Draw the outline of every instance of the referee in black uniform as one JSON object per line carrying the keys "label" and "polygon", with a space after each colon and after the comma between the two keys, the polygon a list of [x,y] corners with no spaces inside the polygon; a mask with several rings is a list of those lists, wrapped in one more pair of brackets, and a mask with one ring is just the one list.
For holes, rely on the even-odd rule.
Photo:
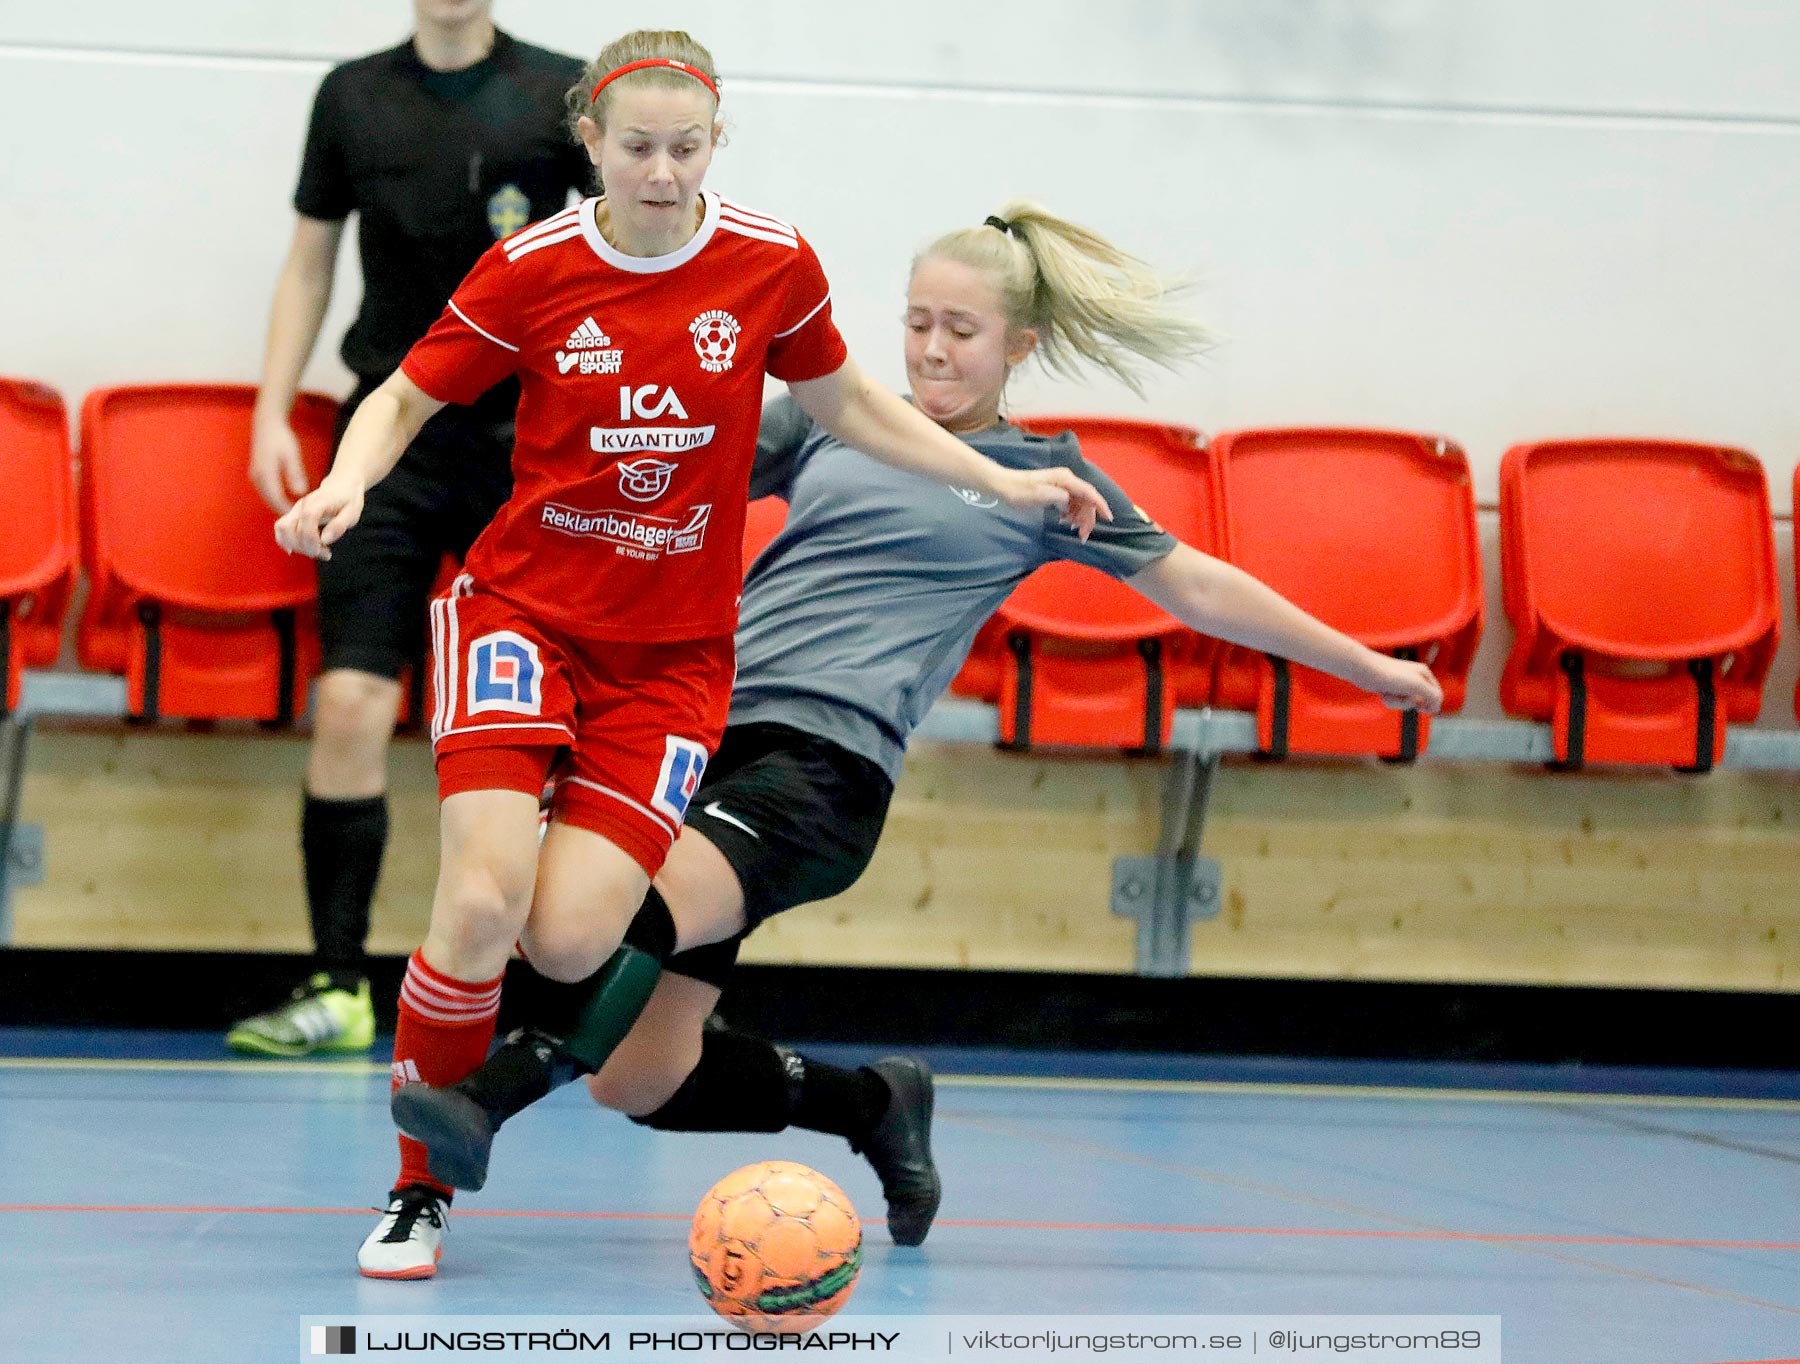
{"label": "referee in black uniform", "polygon": [[[517,41],[493,25],[491,0],[413,0],[417,31],[397,47],[339,65],[327,74],[315,98],[294,205],[298,221],[274,296],[248,476],[278,514],[309,488],[288,416],[330,299],[338,246],[347,217],[356,213],[365,296],[340,350],[358,383],[341,411],[338,436],[363,397],[393,372],[488,245],[591,190],[593,167],[565,129],[564,94],[585,69],[581,61]],[[373,1017],[363,963],[370,907],[387,838],[387,754],[400,702],[399,673],[410,664],[421,687],[426,596],[445,552],[460,558],[508,496],[516,384],[508,380],[468,407],[451,406],[429,421],[394,471],[370,491],[361,523],[318,568],[323,663],[303,797],[301,841],[316,960],[313,971],[284,1004],[233,1026],[226,1040],[236,1050],[281,1056],[364,1049],[373,1041]]]}

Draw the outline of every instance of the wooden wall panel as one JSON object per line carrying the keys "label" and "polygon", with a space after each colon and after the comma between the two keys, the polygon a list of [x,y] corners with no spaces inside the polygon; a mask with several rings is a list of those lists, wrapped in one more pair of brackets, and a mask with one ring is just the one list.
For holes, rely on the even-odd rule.
{"label": "wooden wall panel", "polygon": [[[13,938],[18,945],[243,950],[302,950],[310,944],[297,847],[305,742],[292,736],[41,731],[32,740],[21,817],[45,827],[47,853],[44,884],[17,892]],[[374,917],[373,950],[408,953],[423,937],[438,855],[435,786],[424,745],[414,742],[396,746],[390,844]]]}
{"label": "wooden wall panel", "polygon": [[[1800,988],[1800,790],[1789,777],[1725,772],[1702,779],[1657,774],[1557,776],[1493,766],[1286,766],[1228,763],[1215,784],[1205,849],[1224,864],[1223,913],[1194,927],[1193,970],[1202,974],[1767,989]],[[751,940],[747,961],[1126,972],[1132,967],[1133,925],[1106,910],[1111,859],[1155,846],[1163,767],[1159,762],[1017,757],[970,745],[920,744],[897,794],[885,840],[865,878],[847,895],[782,916]],[[308,941],[297,854],[298,789],[305,745],[293,737],[63,732],[36,735],[25,792],[25,819],[47,826],[47,880],[16,895],[15,940],[23,945],[296,950]],[[394,835],[375,912],[374,950],[403,954],[423,937],[436,861],[435,789],[423,744],[397,746],[392,806]]]}

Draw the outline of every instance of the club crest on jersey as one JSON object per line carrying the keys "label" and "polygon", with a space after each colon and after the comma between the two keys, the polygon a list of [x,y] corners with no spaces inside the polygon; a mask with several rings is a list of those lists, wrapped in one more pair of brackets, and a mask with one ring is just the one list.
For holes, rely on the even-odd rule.
{"label": "club crest on jersey", "polygon": [[702,313],[689,325],[702,370],[711,373],[720,373],[731,370],[741,324],[731,314],[723,310],[713,309]]}
{"label": "club crest on jersey", "polygon": [[537,644],[515,632],[502,630],[478,637],[468,646],[468,686],[467,709],[470,715],[491,711],[537,716],[542,713],[542,686],[543,670]]}
{"label": "club crest on jersey", "polygon": [[612,340],[598,325],[590,315],[571,333],[563,349],[554,352],[559,374],[568,375],[573,369],[582,374],[619,374],[622,369],[622,349],[614,349]]}
{"label": "club crest on jersey", "polygon": [[664,757],[652,805],[679,827],[684,820],[689,803],[699,786],[708,759],[704,747],[689,740],[672,735],[667,737]]}
{"label": "club crest on jersey", "polygon": [[486,205],[487,222],[495,239],[499,240],[510,235],[526,225],[532,215],[529,198],[515,185],[510,183],[503,186],[490,196]]}
{"label": "club crest on jersey", "polygon": [[621,492],[629,499],[641,502],[655,501],[669,489],[672,473],[679,467],[677,463],[657,459],[653,457],[645,457],[634,461],[618,465]]}

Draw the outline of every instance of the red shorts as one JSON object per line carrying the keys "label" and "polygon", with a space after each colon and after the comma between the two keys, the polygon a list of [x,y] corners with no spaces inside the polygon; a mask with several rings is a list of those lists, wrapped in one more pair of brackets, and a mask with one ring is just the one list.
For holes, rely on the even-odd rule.
{"label": "red shorts", "polygon": [[570,752],[561,765],[553,817],[607,837],[655,876],[683,823],[688,803],[725,726],[736,666],[732,636],[646,644],[578,640],[538,625],[507,602],[476,589],[466,573],[429,606],[433,643],[431,731],[441,798],[464,791],[501,789],[538,795],[561,748]]}

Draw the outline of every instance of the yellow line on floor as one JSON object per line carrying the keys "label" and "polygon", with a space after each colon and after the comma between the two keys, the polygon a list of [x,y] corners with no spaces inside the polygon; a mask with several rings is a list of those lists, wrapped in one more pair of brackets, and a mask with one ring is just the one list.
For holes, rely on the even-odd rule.
{"label": "yellow line on floor", "polygon": [[225,1073],[307,1075],[332,1074],[385,1076],[390,1073],[390,1064],[358,1059],[326,1060],[171,1060],[116,1058],[0,1058],[0,1070],[47,1070],[124,1071],[174,1073]]}
{"label": "yellow line on floor", "polygon": [[1096,1080],[1079,1076],[1031,1076],[1027,1074],[940,1074],[937,1082],[946,1087],[994,1087],[998,1089],[1088,1089],[1141,1094],[1238,1094],[1252,1098],[1360,1099],[1410,1099],[1432,1103],[1598,1103],[1653,1108],[1740,1108],[1770,1112],[1800,1112],[1800,1099],[1754,1099],[1708,1098],[1694,1094],[1601,1094],[1559,1089],[1435,1089],[1421,1085],[1328,1085],[1303,1081],[1241,1080]]}
{"label": "yellow line on floor", "polygon": [[[1297,1098],[1529,1104],[1565,1104],[1800,1113],[1800,1100],[1516,1090],[1297,1083],[1034,1076],[937,1074],[940,1087]],[[0,1058],[0,1070],[58,1070],[163,1073],[228,1073],[233,1074],[387,1076],[388,1064],[364,1060],[169,1060],[113,1058]]]}
{"label": "yellow line on floor", "polygon": [[1395,1099],[1408,1101],[1620,1105],[1671,1108],[1734,1109],[1800,1113],[1800,1101],[1722,1097],[1597,1093],[1555,1090],[1486,1090],[1466,1088],[1348,1085],[1309,1083],[1160,1080],[1114,1078],[937,1075],[937,1084],[947,1087],[984,1087],[1251,1096],[1298,1097],[1321,1099]]}

